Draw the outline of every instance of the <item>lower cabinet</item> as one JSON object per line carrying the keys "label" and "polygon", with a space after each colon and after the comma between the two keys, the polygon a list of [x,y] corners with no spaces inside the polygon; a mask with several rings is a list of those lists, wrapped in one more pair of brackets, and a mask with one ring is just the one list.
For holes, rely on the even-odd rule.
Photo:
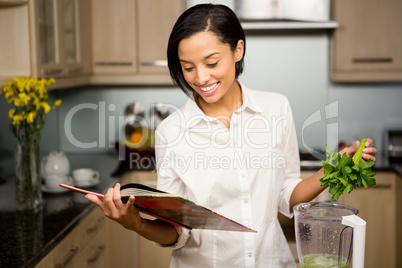
{"label": "lower cabinet", "polygon": [[107,268],[112,267],[116,268],[125,267],[138,267],[138,248],[137,244],[138,237],[135,233],[124,228],[111,220],[107,219],[96,206],[78,225],[78,226],[55,247],[36,267],[39,268],[53,268],[86,267]]}
{"label": "lower cabinet", "polygon": [[[156,267],[160,268],[169,267],[172,249],[156,247],[153,243],[148,240],[143,238],[134,232],[124,228],[119,224],[105,217],[99,208],[95,207],[79,223],[35,268],[73,268],[77,267],[84,268],[88,267],[105,268],[124,268],[128,267],[137,268],[152,268]],[[148,185],[152,187],[156,187],[156,174],[149,172],[135,172],[133,176],[122,179],[121,183],[124,184],[131,182],[136,182]],[[148,217],[146,214],[141,216]]]}
{"label": "lower cabinet", "polygon": [[394,172],[377,172],[376,177],[376,185],[368,188],[355,189],[351,194],[345,194],[340,197],[338,201],[343,204],[349,205],[358,209],[360,217],[365,220],[367,224],[366,229],[365,264],[365,268],[375,268],[382,267],[393,268],[402,267],[402,230],[400,226],[402,218],[402,177]]}

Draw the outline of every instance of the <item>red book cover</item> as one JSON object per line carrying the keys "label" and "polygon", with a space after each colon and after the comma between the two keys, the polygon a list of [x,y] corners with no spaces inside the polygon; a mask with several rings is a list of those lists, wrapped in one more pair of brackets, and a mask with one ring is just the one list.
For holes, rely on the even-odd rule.
{"label": "red book cover", "polygon": [[[250,228],[221,215],[209,209],[199,205],[183,197],[167,193],[141,184],[132,183],[121,186],[121,194],[123,202],[126,203],[130,195],[135,196],[135,202],[134,204],[139,211],[170,223],[176,225],[189,229],[199,229],[222,230],[230,231],[253,232],[257,232]],[[96,194],[97,196],[102,197],[102,195],[66,185],[60,185],[60,186],[84,193]]]}

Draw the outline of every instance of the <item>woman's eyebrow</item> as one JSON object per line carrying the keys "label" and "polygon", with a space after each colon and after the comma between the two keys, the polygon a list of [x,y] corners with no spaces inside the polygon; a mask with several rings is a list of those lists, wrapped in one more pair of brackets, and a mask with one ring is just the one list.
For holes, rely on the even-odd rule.
{"label": "woman's eyebrow", "polygon": [[[204,61],[206,59],[208,59],[213,56],[219,54],[219,52],[214,52],[204,57]],[[183,59],[179,59],[180,62],[187,63],[192,63],[189,61],[187,61]]]}

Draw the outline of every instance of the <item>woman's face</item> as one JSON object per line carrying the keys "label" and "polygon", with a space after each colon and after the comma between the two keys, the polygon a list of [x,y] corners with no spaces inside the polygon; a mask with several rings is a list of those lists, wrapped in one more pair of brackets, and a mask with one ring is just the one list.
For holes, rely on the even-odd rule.
{"label": "woman's face", "polygon": [[241,59],[243,55],[243,49],[244,43],[240,39],[234,52],[230,48],[229,44],[224,44],[220,42],[216,35],[210,32],[201,32],[184,39],[179,43],[178,54],[185,80],[203,99],[206,103],[215,103],[221,99],[227,93],[234,89],[237,84],[235,81],[235,63]]}

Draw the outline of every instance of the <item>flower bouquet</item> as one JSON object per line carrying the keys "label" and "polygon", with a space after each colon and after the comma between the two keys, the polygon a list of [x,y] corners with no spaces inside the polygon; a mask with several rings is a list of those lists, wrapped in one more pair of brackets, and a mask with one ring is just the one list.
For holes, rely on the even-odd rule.
{"label": "flower bouquet", "polygon": [[[15,106],[9,112],[9,117],[12,121],[12,128],[19,142],[15,149],[16,192],[16,210],[38,210],[41,206],[42,202],[41,189],[41,178],[39,173],[40,153],[39,142],[40,144],[41,134],[45,121],[45,116],[52,108],[48,102],[48,93],[46,88],[55,82],[54,78],[37,80],[29,77],[23,78],[15,78],[3,84],[3,92],[7,102]],[[61,100],[56,100],[53,104],[53,109],[61,104]]]}

